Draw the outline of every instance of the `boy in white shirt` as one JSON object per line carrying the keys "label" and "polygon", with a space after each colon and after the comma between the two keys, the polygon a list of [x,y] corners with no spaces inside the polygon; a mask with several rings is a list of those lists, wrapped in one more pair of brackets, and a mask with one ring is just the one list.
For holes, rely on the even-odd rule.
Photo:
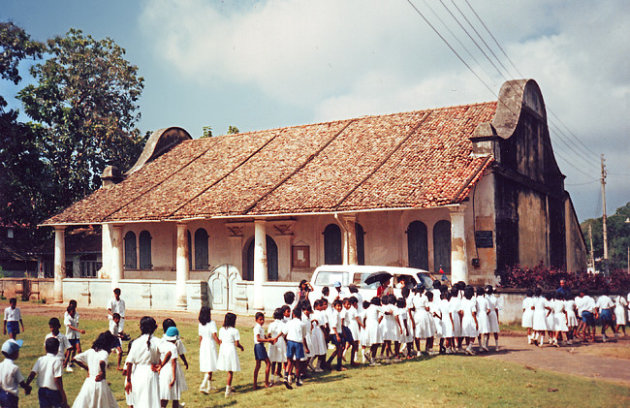
{"label": "boy in white shirt", "polygon": [[67,351],[73,348],[66,336],[60,332],[60,322],[58,318],[50,318],[49,323],[50,333],[45,336],[45,341],[50,338],[54,338],[58,340],[59,344],[58,350],[56,353],[57,358],[61,361],[63,367],[65,368],[69,360],[70,353]]}
{"label": "boy in white shirt", "polygon": [[614,302],[612,300],[608,295],[608,291],[606,290],[603,295],[598,297],[595,309],[597,314],[599,318],[599,321],[602,326],[601,332],[602,334],[602,341],[605,342],[607,341],[606,330],[609,326],[612,327],[613,333],[615,330],[613,319],[613,310],[615,306]]}
{"label": "boy in white shirt", "polygon": [[25,382],[28,386],[37,375],[38,396],[40,407],[67,407],[67,399],[63,385],[62,376],[63,370],[62,363],[57,356],[60,346],[59,339],[52,337],[48,337],[45,342],[46,355],[39,358],[34,365],[29,376]]}
{"label": "boy in white shirt", "polygon": [[122,372],[123,368],[121,367],[122,351],[122,345],[121,341],[122,333],[120,326],[122,322],[121,317],[117,312],[112,315],[112,320],[109,321],[109,330],[112,335],[116,338],[115,349],[118,356],[117,365],[117,370]]}
{"label": "boy in white shirt", "polygon": [[124,330],[124,326],[125,314],[126,308],[124,300],[120,299],[121,291],[119,288],[115,288],[113,292],[115,296],[109,300],[106,306],[108,314],[108,318],[111,322],[114,313],[118,313],[120,317],[119,330],[122,334]]}
{"label": "boy in white shirt", "polygon": [[275,343],[275,339],[271,338],[266,338],[263,326],[264,324],[264,314],[261,312],[257,312],[255,316],[256,325],[255,325],[253,330],[254,336],[254,351],[256,363],[254,373],[253,389],[255,390],[258,388],[257,383],[257,379],[261,364],[264,361],[266,365],[265,374],[265,388],[270,387],[269,378],[271,363],[266,350],[265,345],[266,342]]}
{"label": "boy in white shirt", "polygon": [[15,340],[18,333],[20,333],[19,326],[22,325],[22,331],[24,331],[24,325],[21,317],[21,313],[20,309],[16,307],[17,302],[16,298],[12,298],[9,300],[10,306],[5,309],[4,314],[4,335],[9,334],[10,338]]}
{"label": "boy in white shirt", "polygon": [[[295,371],[296,385],[301,387],[302,383],[300,375],[302,371],[302,364],[301,360],[305,358],[305,352],[309,352],[305,339],[306,335],[304,326],[301,319],[302,312],[300,308],[296,307],[293,311],[292,315],[293,317],[284,327],[283,332],[286,336],[287,344],[287,356],[288,362],[286,372],[290,373],[295,366]],[[284,381],[287,388],[291,389],[289,378],[287,374]]]}
{"label": "boy in white shirt", "polygon": [[29,395],[32,387],[25,383],[24,378],[21,373],[18,366],[14,362],[19,356],[19,350],[23,344],[22,340],[17,340],[10,339],[3,343],[1,350],[5,358],[0,364],[0,407],[17,408],[19,403],[18,392],[18,387],[22,387],[27,395]]}

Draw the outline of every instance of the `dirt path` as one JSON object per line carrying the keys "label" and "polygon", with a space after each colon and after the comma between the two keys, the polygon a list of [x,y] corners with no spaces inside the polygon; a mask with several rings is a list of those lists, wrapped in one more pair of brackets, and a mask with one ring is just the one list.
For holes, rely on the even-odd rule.
{"label": "dirt path", "polygon": [[[606,380],[621,383],[630,387],[630,360],[626,359],[593,355],[594,352],[600,352],[608,348],[611,354],[621,349],[625,352],[619,353],[627,356],[630,349],[630,336],[606,343],[599,342],[595,343],[578,344],[558,348],[545,346],[541,349],[527,344],[526,336],[520,335],[518,336],[503,336],[500,340],[501,350],[497,353],[486,354],[484,358],[488,358],[518,363],[532,370],[540,369],[581,376],[589,378]],[[493,345],[493,340],[489,343]]]}
{"label": "dirt path", "polygon": [[[482,358],[489,358],[504,361],[519,363],[532,370],[539,369],[616,382],[630,387],[630,337],[623,338],[609,343],[595,343],[579,344],[558,348],[545,346],[541,349],[527,344],[526,338],[523,334],[511,332],[501,336],[500,342],[501,348],[499,353],[481,354]],[[127,313],[128,324],[132,321],[138,321],[143,315],[151,315],[159,321],[167,317],[171,317],[177,321],[192,323],[197,321],[197,313],[193,312],[171,311],[144,311],[132,310]],[[61,316],[65,310],[65,305],[48,305],[29,303],[20,303],[20,307],[24,315]],[[92,319],[106,318],[105,308],[94,308],[80,307],[79,312],[83,318]],[[239,318],[239,325],[255,324],[252,316],[243,316]],[[211,315],[218,325],[222,324],[224,313],[216,313]],[[627,358],[617,358],[594,354],[607,354],[618,354]],[[489,344],[494,344],[492,339]]]}

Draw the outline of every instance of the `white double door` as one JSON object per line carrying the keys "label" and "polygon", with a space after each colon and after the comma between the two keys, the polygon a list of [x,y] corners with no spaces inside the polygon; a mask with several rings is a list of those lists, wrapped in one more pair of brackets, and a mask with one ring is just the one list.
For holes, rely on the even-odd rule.
{"label": "white double door", "polygon": [[234,265],[223,264],[214,269],[208,280],[208,286],[210,293],[210,301],[213,310],[233,310],[235,302],[234,297],[235,282],[241,279],[240,271]]}

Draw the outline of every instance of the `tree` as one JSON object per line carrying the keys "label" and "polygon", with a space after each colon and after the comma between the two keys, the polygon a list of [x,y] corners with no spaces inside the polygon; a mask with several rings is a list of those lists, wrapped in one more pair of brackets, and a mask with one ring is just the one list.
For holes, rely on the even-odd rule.
{"label": "tree", "polygon": [[146,140],[134,126],[139,118],[137,102],[143,89],[143,78],[137,75],[138,68],[124,59],[125,50],[108,38],[98,41],[78,30],[72,29],[63,37],[59,36],[48,40],[45,50],[48,59],[31,67],[31,74],[37,82],[25,87],[18,95],[24,106],[26,114],[38,123],[30,125],[38,134],[42,158],[50,168],[53,208],[49,215],[82,198],[100,186],[100,175],[106,165],[115,165],[122,170],[130,168],[141,151]]}
{"label": "tree", "polygon": [[240,131],[238,127],[231,125],[228,128],[227,134],[236,134],[240,133]]}
{"label": "tree", "polygon": [[[22,79],[19,73],[18,66],[21,61],[26,58],[41,58],[41,53],[45,45],[31,39],[29,35],[21,28],[10,22],[0,22],[0,78],[10,81],[17,85]],[[4,109],[7,104],[5,99],[0,94],[0,109]]]}
{"label": "tree", "polygon": [[[630,223],[625,223],[625,220],[630,217],[630,202],[623,206],[618,208],[614,214],[607,217],[608,252],[609,256],[609,265],[611,269],[625,269],[627,266],[627,249],[630,244]],[[602,217],[595,219],[588,219],[581,223],[582,230],[587,242],[587,247],[590,251],[590,244],[588,236],[588,228],[590,223],[592,229],[594,253],[596,258],[603,258],[603,226]]]}

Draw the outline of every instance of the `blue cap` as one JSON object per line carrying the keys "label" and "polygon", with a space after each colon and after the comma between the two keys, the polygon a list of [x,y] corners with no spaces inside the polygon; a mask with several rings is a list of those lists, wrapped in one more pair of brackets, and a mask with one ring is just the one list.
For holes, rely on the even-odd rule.
{"label": "blue cap", "polygon": [[21,348],[23,344],[23,340],[17,340],[9,339],[3,343],[1,351],[9,355],[13,354]]}
{"label": "blue cap", "polygon": [[164,338],[166,340],[176,340],[179,336],[179,331],[176,326],[171,326],[166,330]]}
{"label": "blue cap", "polygon": [[342,287],[341,282],[338,281],[334,283],[334,287],[337,288],[341,287],[341,285]]}

